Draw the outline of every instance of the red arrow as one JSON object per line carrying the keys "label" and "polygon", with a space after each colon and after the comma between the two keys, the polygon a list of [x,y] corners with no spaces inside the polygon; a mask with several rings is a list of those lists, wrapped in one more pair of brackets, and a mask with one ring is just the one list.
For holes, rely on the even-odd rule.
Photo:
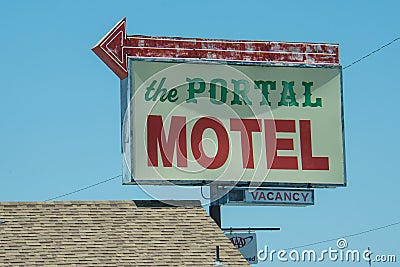
{"label": "red arrow", "polygon": [[124,18],[117,23],[113,29],[109,32],[100,40],[98,44],[92,48],[92,51],[121,79],[127,78],[127,53],[124,54],[124,49],[126,38],[126,18]]}
{"label": "red arrow", "polygon": [[314,43],[296,43],[282,42],[210,39],[169,37],[157,37],[137,35],[126,36],[126,17],[116,24],[114,28],[95,46],[92,49],[97,56],[108,65],[120,79],[126,78],[128,74],[127,69],[127,57],[144,58],[176,58],[198,60],[249,62],[265,62],[277,64],[302,64],[325,65],[339,65],[339,48],[337,44]]}

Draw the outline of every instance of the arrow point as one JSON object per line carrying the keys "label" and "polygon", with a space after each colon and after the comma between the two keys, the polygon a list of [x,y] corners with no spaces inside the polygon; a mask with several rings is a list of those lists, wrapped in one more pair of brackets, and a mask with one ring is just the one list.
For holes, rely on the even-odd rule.
{"label": "arrow point", "polygon": [[92,50],[112,71],[121,79],[127,78],[127,65],[126,56],[123,50],[123,48],[126,43],[126,18],[124,18],[116,24],[92,49]]}

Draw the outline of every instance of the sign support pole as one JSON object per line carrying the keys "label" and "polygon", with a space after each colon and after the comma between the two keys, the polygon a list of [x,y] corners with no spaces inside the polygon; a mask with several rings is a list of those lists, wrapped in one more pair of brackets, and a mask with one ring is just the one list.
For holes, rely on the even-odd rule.
{"label": "sign support pole", "polygon": [[211,202],[209,208],[209,212],[210,216],[221,229],[221,212],[220,208],[221,206],[218,200],[219,196],[218,191],[218,186],[216,185],[211,184],[210,187],[210,196]]}

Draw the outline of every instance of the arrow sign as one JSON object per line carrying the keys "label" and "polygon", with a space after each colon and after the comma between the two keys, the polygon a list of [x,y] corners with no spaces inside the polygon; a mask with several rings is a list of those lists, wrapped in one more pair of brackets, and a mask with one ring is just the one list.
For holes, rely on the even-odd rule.
{"label": "arrow sign", "polygon": [[96,46],[93,47],[92,50],[121,80],[127,77],[127,56],[126,51],[124,54],[124,49],[126,46],[126,18],[124,18],[116,24],[114,28],[103,37]]}
{"label": "arrow sign", "polygon": [[184,59],[209,61],[246,62],[253,62],[277,64],[298,64],[321,65],[339,65],[339,49],[337,44],[315,43],[298,43],[242,40],[228,40],[193,38],[167,37],[158,37],[138,35],[126,36],[126,18],[123,18],[92,49],[97,56],[121,79],[128,77],[127,66],[127,57],[133,57],[137,58]]}

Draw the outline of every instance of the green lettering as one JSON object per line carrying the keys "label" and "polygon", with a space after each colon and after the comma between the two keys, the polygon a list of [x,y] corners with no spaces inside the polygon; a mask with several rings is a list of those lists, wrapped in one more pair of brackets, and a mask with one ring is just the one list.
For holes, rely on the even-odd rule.
{"label": "green lettering", "polygon": [[171,89],[168,93],[168,98],[169,102],[176,102],[178,99],[177,93],[178,95],[178,93],[176,88]]}
{"label": "green lettering", "polygon": [[239,95],[240,95],[242,100],[244,101],[245,105],[252,105],[252,102],[248,99],[247,94],[249,92],[250,88],[249,82],[246,80],[232,80],[232,82],[234,85],[234,98],[231,102],[232,105],[242,105],[242,101],[240,99]]}
{"label": "green lettering", "polygon": [[304,103],[301,105],[304,107],[322,107],[322,99],[317,97],[314,103],[311,100],[312,93],[311,92],[311,87],[313,86],[313,82],[302,82],[303,87],[304,85],[305,92],[304,94],[305,98]]}
{"label": "green lettering", "polygon": [[[216,79],[211,80],[210,85],[210,91],[209,89],[210,95],[210,99],[211,103],[216,104],[221,104],[226,103],[227,93],[227,83],[224,79],[220,79],[216,78]],[[220,84],[221,98],[222,99],[218,100],[216,98],[216,92],[217,84]]]}
{"label": "green lettering", "polygon": [[293,90],[294,85],[294,81],[289,82],[285,81],[282,81],[283,90],[282,91],[281,95],[281,99],[279,103],[278,102],[278,106],[297,106],[299,105],[297,101],[296,100],[294,89]]}
{"label": "green lettering", "polygon": [[[159,95],[162,100],[165,95],[166,97],[167,91],[167,89],[163,88],[162,89],[164,82],[165,84],[166,77],[163,77],[159,84],[158,88],[157,89],[153,94],[151,97],[150,94],[154,89],[154,87],[157,82],[157,80],[153,80],[149,87],[146,88],[145,100],[148,101],[153,100],[151,101],[156,101]],[[164,102],[165,100],[165,99],[161,101]]]}
{"label": "green lettering", "polygon": [[268,88],[271,90],[276,90],[276,81],[266,81],[258,80],[253,82],[255,82],[255,87],[256,89],[260,89],[262,92],[262,100],[260,103],[260,105],[267,105],[271,106],[271,102],[268,99],[268,95],[269,93]]}
{"label": "green lettering", "polygon": [[154,87],[157,82],[157,80],[153,80],[149,87],[146,88],[145,99],[147,101],[149,101],[153,99],[154,95],[154,93],[151,97],[150,94],[154,89],[155,91],[155,88]]}
{"label": "green lettering", "polygon": [[[205,90],[205,83],[203,79],[199,78],[189,79],[191,78],[186,78],[186,82],[190,83],[189,84],[188,93],[189,95],[187,99],[186,100],[187,103],[197,103],[197,101],[195,98],[195,94],[203,93]],[[195,84],[197,83],[198,84],[198,88],[195,88]]]}

